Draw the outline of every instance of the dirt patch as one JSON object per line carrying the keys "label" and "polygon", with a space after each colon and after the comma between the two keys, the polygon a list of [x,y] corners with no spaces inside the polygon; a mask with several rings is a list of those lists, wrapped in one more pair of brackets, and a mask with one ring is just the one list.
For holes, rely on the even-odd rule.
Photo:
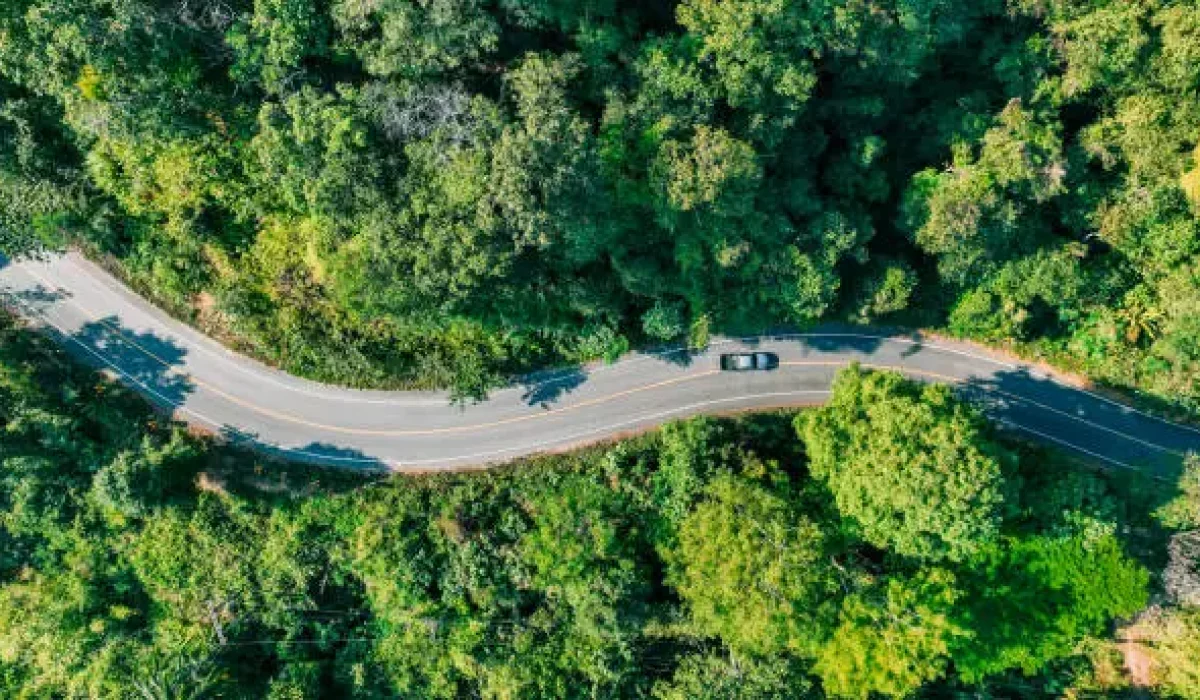
{"label": "dirt patch", "polygon": [[199,325],[210,325],[218,314],[216,298],[210,293],[205,290],[193,296],[192,301],[192,307]]}
{"label": "dirt patch", "polygon": [[300,496],[309,495],[309,490],[306,488],[298,490],[289,483],[285,476],[272,479],[264,476],[242,478],[244,485],[257,491],[269,494],[286,494]]}
{"label": "dirt patch", "polygon": [[190,307],[192,313],[191,325],[199,330],[212,339],[238,352],[248,353],[246,339],[240,337],[231,330],[228,317],[220,308],[216,297],[209,292],[203,291],[194,295],[191,300]]}
{"label": "dirt patch", "polygon": [[220,495],[227,495],[226,480],[220,475],[206,471],[201,471],[197,476],[195,481],[196,487],[199,491],[212,493]]}
{"label": "dirt patch", "polygon": [[1138,641],[1128,639],[1119,643],[1118,648],[1124,658],[1124,667],[1131,684],[1138,688],[1150,688],[1153,684],[1153,661],[1146,647]]}
{"label": "dirt patch", "polygon": [[1125,627],[1118,629],[1115,636],[1117,643],[1116,647],[1122,656],[1124,670],[1131,685],[1135,688],[1145,690],[1154,687],[1154,659],[1147,645],[1148,640],[1143,625],[1148,621],[1154,619],[1159,612],[1158,607],[1152,606],[1141,613]]}

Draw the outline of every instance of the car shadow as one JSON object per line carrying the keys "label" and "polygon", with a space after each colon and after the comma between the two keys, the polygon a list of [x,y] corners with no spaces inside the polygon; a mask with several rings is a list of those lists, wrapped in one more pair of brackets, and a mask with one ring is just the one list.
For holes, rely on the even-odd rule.
{"label": "car shadow", "polygon": [[69,336],[72,343],[67,344],[86,362],[92,366],[116,372],[119,379],[145,394],[150,401],[161,408],[174,409],[182,405],[195,388],[189,378],[176,369],[182,365],[187,351],[172,341],[150,333],[142,333],[123,327],[117,317],[110,316],[98,321],[90,322]]}

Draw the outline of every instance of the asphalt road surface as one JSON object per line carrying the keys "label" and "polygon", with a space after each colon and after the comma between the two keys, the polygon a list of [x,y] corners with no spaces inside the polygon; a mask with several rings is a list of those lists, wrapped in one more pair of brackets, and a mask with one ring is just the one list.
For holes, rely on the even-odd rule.
{"label": "asphalt road surface", "polygon": [[[708,351],[691,355],[681,351],[629,355],[618,362],[547,373],[493,393],[484,403],[454,406],[445,393],[363,391],[329,386],[295,378],[236,354],[147,303],[99,267],[74,253],[39,261],[0,262],[0,287],[6,304],[60,337],[69,351],[111,373],[188,423],[298,459],[347,467],[421,471],[479,466],[537,452],[557,450],[640,430],[683,416],[823,402],[837,369],[855,360],[866,367],[897,369],[916,379],[952,383],[985,404],[988,413],[1005,427],[1095,458],[1113,467],[1143,470],[1156,478],[1172,478],[1186,451],[1200,451],[1200,430],[1165,422],[973,345],[872,331],[868,328],[829,328],[798,334],[715,340]],[[776,352],[781,364],[772,371],[720,372],[719,354],[741,350]]]}

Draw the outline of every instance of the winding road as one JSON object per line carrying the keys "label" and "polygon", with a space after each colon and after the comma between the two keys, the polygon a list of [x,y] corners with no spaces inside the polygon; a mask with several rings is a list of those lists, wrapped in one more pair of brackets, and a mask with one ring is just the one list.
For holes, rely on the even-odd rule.
{"label": "winding road", "polygon": [[[685,415],[822,403],[837,369],[854,360],[867,367],[897,369],[916,379],[953,383],[983,402],[989,414],[1007,428],[1089,456],[1114,467],[1143,470],[1157,478],[1173,478],[1186,451],[1200,451],[1200,430],[1160,420],[974,345],[853,328],[824,328],[798,334],[715,340],[706,352],[691,354],[681,351],[630,355],[616,363],[546,373],[493,393],[484,403],[455,406],[444,393],[359,391],[297,379],[233,352],[147,303],[102,269],[73,252],[44,260],[0,261],[0,287],[5,303],[33,322],[53,331],[79,358],[108,371],[187,423],[299,459],[348,467],[419,471],[482,466],[537,452],[558,450],[648,428]],[[780,366],[773,371],[736,373],[718,370],[719,353],[743,349],[767,350],[780,356]]]}

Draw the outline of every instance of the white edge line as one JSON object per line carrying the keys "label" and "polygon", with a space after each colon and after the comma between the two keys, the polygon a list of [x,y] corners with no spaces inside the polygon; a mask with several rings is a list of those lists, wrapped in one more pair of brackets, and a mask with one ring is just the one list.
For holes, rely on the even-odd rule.
{"label": "white edge line", "polygon": [[[309,383],[339,392],[367,391],[327,384],[291,375],[265,363],[236,352],[187,324],[174,318],[149,303],[147,308],[140,308],[121,293],[112,289],[102,280],[95,280],[87,270],[79,269],[85,278],[92,278],[100,288],[117,297],[157,323],[164,323],[173,333],[186,337],[191,347],[219,360],[226,360],[240,372],[257,379],[262,379],[276,387],[304,395],[321,399],[372,404],[391,404],[405,406],[437,405],[446,403],[446,397],[428,398],[405,398],[373,399],[366,397],[346,396],[294,385],[275,375],[280,374],[292,381]],[[88,316],[92,316],[92,312],[73,300],[74,296],[66,288],[56,285],[57,289],[69,293],[66,300]],[[26,264],[22,263],[14,267],[32,275]],[[129,296],[144,304],[143,298],[130,290]],[[35,276],[34,284],[51,281]],[[78,263],[63,256],[62,260],[79,267]],[[125,334],[125,329],[117,328],[118,333]],[[162,314],[164,318],[158,318],[156,314]],[[50,264],[42,263],[48,268]]]}
{"label": "white edge line", "polygon": [[[1152,442],[1147,441],[1126,433],[1100,424],[1088,419],[1046,405],[1028,398],[998,389],[988,389],[984,391],[1029,404],[1038,408],[1055,413],[1093,428],[1098,429],[1153,449],[1182,457],[1183,453]],[[463,457],[457,457],[435,460],[418,460],[412,463],[428,463],[453,462],[489,456],[498,452],[489,452]],[[772,393],[757,395],[747,395],[728,400],[730,401],[742,399],[759,398],[777,395]],[[186,378],[188,374],[169,366],[166,371]],[[140,386],[160,397],[165,402],[172,403],[165,397],[139,382]],[[131,341],[125,339],[118,328],[117,340],[127,344]],[[301,450],[292,450],[296,454],[321,456],[316,453],[311,453]],[[534,446],[535,447],[547,444],[557,444],[560,440],[554,440]],[[686,406],[679,410],[688,410],[705,404]],[[510,452],[521,451],[526,448],[512,448],[504,451]],[[335,456],[329,456],[328,459],[355,459],[353,458],[339,458]],[[361,459],[357,461],[369,462],[378,461],[370,459]],[[104,361],[116,369],[116,365],[109,361]],[[574,436],[568,436],[562,440],[573,440]],[[91,348],[87,348],[90,353],[97,355]],[[78,340],[72,337],[72,341],[79,344]],[[609,428],[620,427],[625,424],[620,424]],[[721,401],[708,402],[714,404],[721,403]],[[275,447],[282,450],[290,448]],[[901,367],[902,373],[905,368]],[[824,335],[822,334],[810,334],[814,335]]]}
{"label": "white edge line", "polygon": [[[263,364],[269,373],[261,373],[259,367],[248,367],[238,360],[248,359],[161,311],[130,290],[115,290],[102,279],[96,279],[92,271],[84,269],[72,255],[63,255],[50,262],[34,261],[44,267],[47,275],[52,275],[51,268],[57,260],[81,272],[81,277],[90,280],[103,289],[157,322],[165,322],[167,326],[177,325],[196,336],[194,342],[198,349],[213,357],[231,360],[238,370],[251,376],[264,378],[275,386],[313,397],[340,401],[379,404],[420,405],[410,403],[413,399],[392,398],[384,399],[329,394],[290,384],[270,374],[280,371]],[[719,337],[710,343],[710,347],[738,342],[748,344],[765,339],[784,340],[803,338],[828,338],[845,337],[922,346],[934,350],[963,356],[1014,369],[1019,366],[997,359],[931,343],[894,336],[846,332],[804,332],[754,336]],[[581,368],[588,376],[689,350],[681,345],[638,354],[611,363],[601,364],[589,371]],[[28,261],[10,265],[34,277],[34,283],[50,283],[54,288],[67,293],[67,302],[90,316],[91,312],[80,305],[69,290],[32,272]],[[563,381],[568,377],[552,377],[524,386],[511,386],[497,389],[495,393],[526,390]],[[545,370],[551,374],[570,374],[570,368]],[[327,386],[338,391],[356,391],[347,387]],[[418,400],[429,404],[440,399]],[[306,382],[313,381],[288,376]],[[101,273],[107,276],[107,272],[100,268]],[[137,308],[144,303],[148,308]]]}
{"label": "white edge line", "polygon": [[[1103,460],[1119,467],[1125,468],[1137,472],[1142,471],[1139,468],[1108,456],[1097,453],[1089,449],[1080,447],[1076,444],[1068,442],[1063,439],[1048,435],[1043,432],[1010,420],[1002,420],[1000,425],[1007,425],[1021,431],[1029,432],[1037,436],[1062,445],[1071,449],[1078,450],[1087,455],[1090,455],[1099,460]],[[1151,474],[1151,478],[1158,479],[1162,478],[1155,474]]]}
{"label": "white edge line", "polygon": [[[422,460],[392,460],[380,458],[364,458],[327,455],[256,440],[251,441],[273,450],[320,459],[374,464],[383,463],[402,468],[407,465],[450,463],[477,459],[512,452],[536,450],[544,447],[578,439],[591,434],[608,432],[632,424],[647,421],[709,405],[776,396],[793,396],[807,394],[827,395],[829,390],[804,390],[789,392],[777,392],[731,397],[696,403],[632,419],[600,428],[595,428],[551,440],[514,447],[449,458]],[[167,398],[155,389],[127,373],[107,358],[68,333],[52,320],[30,308],[23,301],[15,300],[18,304],[64,337],[80,347],[134,385],[157,397],[168,407],[194,416],[219,430],[228,426]]]}
{"label": "white edge line", "polygon": [[590,435],[609,432],[638,423],[652,422],[664,417],[708,406],[762,398],[807,395],[828,395],[830,390],[798,390],[786,392],[771,392],[756,394],[750,394],[698,402],[650,414],[643,415],[603,427],[589,429],[561,437],[520,446],[448,458],[419,460],[400,460],[395,463],[399,466],[403,466],[441,463],[446,464],[463,461],[483,459],[497,455],[520,451],[533,452],[542,448],[571,442]]}
{"label": "white edge line", "polygon": [[[168,408],[191,414],[212,427],[219,429],[227,425],[213,420],[202,414],[173,401],[156,390],[126,372],[106,357],[82,342],[46,316],[31,309],[20,300],[15,300],[17,304],[25,308],[34,320],[50,327],[60,336],[72,342],[100,361],[104,365],[136,386],[159,399]],[[188,375],[178,375],[186,378]]]}
{"label": "white edge line", "polygon": [[1142,439],[1073,414],[1009,392],[994,388],[983,390],[1021,402],[1029,404],[1041,409],[1055,413],[1097,429],[1110,433],[1117,436],[1143,445],[1150,448],[1180,457],[1186,456],[1182,452]]}
{"label": "white edge line", "polygon": [[[420,460],[389,460],[328,455],[256,441],[275,450],[325,460],[371,463],[385,462],[397,466],[429,464],[447,464],[515,452],[527,452],[602,432],[607,432],[636,423],[648,421],[706,406],[776,396],[794,396],[804,394],[829,394],[824,390],[779,392],[739,396],[691,404],[600,428],[591,429],[552,440],[516,447],[449,458]],[[159,399],[165,406],[194,416],[214,428],[221,429],[228,426],[168,398],[156,390],[130,375],[110,360],[72,336],[45,315],[33,309],[10,292],[10,297],[29,313],[51,326],[61,335],[70,340],[135,385]],[[1010,367],[1016,366],[972,353],[898,337],[851,333],[794,333],[769,336],[750,336],[717,340],[713,345],[754,340],[805,337],[851,337],[921,345]],[[999,390],[993,390],[998,394],[1033,405],[1152,448],[1172,454],[1182,455],[1174,450],[1140,439],[1024,397]],[[1011,421],[1004,422],[1044,438],[1129,469],[1134,467]],[[650,358],[655,355],[674,354],[682,349],[674,349],[632,358],[624,363]],[[1091,395],[1086,390],[1056,382],[1061,385]],[[1104,399],[1120,407],[1137,411],[1123,404]],[[1158,417],[1136,411],[1141,414],[1162,421]],[[620,362],[606,367],[616,367]]]}
{"label": "white edge line", "polygon": [[[398,469],[408,466],[436,464],[452,464],[457,462],[480,459],[513,452],[528,451],[572,441],[598,433],[604,433],[633,424],[657,419],[706,406],[760,398],[819,394],[828,395],[829,390],[805,390],[789,392],[778,392],[731,397],[696,403],[632,419],[600,428],[591,429],[553,440],[451,458],[423,460],[396,460],[326,455],[259,441],[253,441],[271,450],[315,459],[368,464],[386,464]],[[178,406],[157,391],[130,375],[105,357],[72,336],[55,323],[17,299],[17,303],[66,338],[70,340],[132,383],[161,399],[166,405],[194,416],[219,430],[228,426],[182,405]],[[1138,471],[1136,467],[1006,419],[1005,424],[1078,451],[1126,469]],[[1151,473],[1151,478],[1165,482],[1163,477]]]}
{"label": "white edge line", "polygon": [[[1200,434],[1200,429],[1185,424],[1173,422],[1102,395],[1060,380],[1052,374],[1037,371],[1032,366],[1008,362],[984,355],[931,342],[890,335],[846,332],[804,332],[754,336],[722,337],[710,343],[710,347],[735,343],[751,344],[765,340],[788,340],[800,338],[828,338],[845,337],[913,345],[970,358],[1010,369],[1025,369],[1031,376],[1043,378],[1062,387],[1084,394],[1126,411],[1130,411],[1167,425]],[[195,342],[196,347],[216,358],[225,355],[238,370],[249,375],[264,378],[275,386],[316,398],[346,402],[355,402],[373,405],[394,405],[407,406],[440,404],[444,399],[405,399],[401,398],[377,399],[326,393],[292,385],[273,376],[274,369],[264,365],[267,373],[251,371],[259,369],[243,366],[244,357],[221,344],[168,316],[168,326],[178,324],[191,330],[200,340],[212,342],[216,349],[207,347],[208,342]],[[589,376],[635,363],[687,351],[686,345],[643,353],[584,371]],[[552,377],[543,381],[525,386],[512,386],[498,389],[495,393],[527,390],[564,381],[567,377]],[[56,258],[86,273],[68,254]],[[27,262],[17,263],[10,262],[10,266],[28,273]],[[87,313],[69,294],[68,302]],[[111,293],[118,294],[100,280],[95,281]],[[335,391],[355,391],[344,387],[330,386]],[[564,373],[572,370],[560,369],[548,371]],[[132,296],[144,302],[143,298],[131,292]],[[157,321],[152,313],[139,309]],[[43,262],[48,269],[53,262]],[[71,291],[55,285],[60,291]]]}
{"label": "white edge line", "polygon": [[[419,460],[391,460],[379,458],[364,458],[327,455],[256,440],[259,444],[274,450],[318,459],[372,464],[382,462],[401,467],[406,465],[447,464],[490,457],[501,454],[533,451],[539,448],[574,440],[589,435],[610,431],[636,423],[648,421],[706,406],[776,396],[792,396],[804,394],[829,394],[827,390],[779,392],[739,396],[697,403],[625,421],[602,428],[596,428],[547,441],[522,446],[447,458]],[[160,399],[166,406],[194,416],[218,430],[229,427],[227,423],[219,423],[179,403],[172,401],[156,390],[130,375],[113,362],[68,333],[45,315],[33,309],[23,301],[13,298],[25,310],[50,325],[61,335],[70,340],[132,383]],[[1178,455],[1182,454],[1159,445],[1151,443],[1029,399],[1000,390],[992,390],[999,394],[1045,409],[1158,450]],[[1033,433],[1127,468],[1133,467],[1017,424],[1004,421]],[[800,335],[827,335],[823,334],[795,334]],[[845,334],[859,338],[858,334]]]}

